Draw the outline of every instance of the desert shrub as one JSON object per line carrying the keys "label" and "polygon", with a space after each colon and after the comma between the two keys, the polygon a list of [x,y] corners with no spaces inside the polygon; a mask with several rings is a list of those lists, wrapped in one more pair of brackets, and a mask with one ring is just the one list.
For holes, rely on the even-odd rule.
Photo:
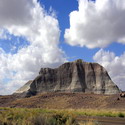
{"label": "desert shrub", "polygon": [[49,125],[76,125],[76,121],[75,118],[72,118],[74,117],[68,114],[65,114],[61,113],[59,114],[54,114],[49,120]]}
{"label": "desert shrub", "polygon": [[76,123],[75,118],[72,118],[74,117],[69,114],[67,114],[63,113],[65,114],[61,113],[55,113],[50,115],[46,114],[40,114],[38,115],[33,118],[32,119],[32,125],[76,125]]}
{"label": "desert shrub", "polygon": [[118,115],[120,117],[124,117],[125,115],[124,114],[120,112]]}
{"label": "desert shrub", "polygon": [[32,120],[32,125],[49,125],[48,120],[49,119],[45,116],[41,114],[37,116],[35,116]]}

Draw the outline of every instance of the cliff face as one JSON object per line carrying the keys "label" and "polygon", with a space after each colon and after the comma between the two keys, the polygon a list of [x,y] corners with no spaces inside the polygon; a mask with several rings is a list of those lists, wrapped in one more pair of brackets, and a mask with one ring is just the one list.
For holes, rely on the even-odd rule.
{"label": "cliff face", "polygon": [[35,94],[43,92],[85,92],[85,93],[87,92],[99,94],[114,94],[119,93],[119,89],[118,88],[113,82],[109,76],[106,70],[100,65],[96,63],[88,63],[81,60],[77,60],[75,61],[66,63],[57,68],[53,69],[49,68],[41,68],[41,69],[38,76],[34,79],[30,86],[30,88],[27,94],[27,96],[35,95]]}

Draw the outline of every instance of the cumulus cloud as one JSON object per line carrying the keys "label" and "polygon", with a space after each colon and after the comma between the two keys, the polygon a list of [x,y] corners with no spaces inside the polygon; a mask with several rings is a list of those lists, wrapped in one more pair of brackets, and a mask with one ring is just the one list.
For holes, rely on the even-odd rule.
{"label": "cumulus cloud", "polygon": [[123,0],[98,0],[94,1],[90,0],[78,0],[78,4],[79,4],[78,10],[74,11],[70,13],[70,28],[65,30],[65,36],[64,34],[65,40],[66,42],[71,45],[74,46],[78,45],[79,46],[85,46],[89,48],[104,47],[105,47],[113,42],[117,42],[125,44],[125,22],[124,24],[125,16],[125,1]]}
{"label": "cumulus cloud", "polygon": [[116,56],[115,53],[107,51],[105,51],[102,49],[101,49],[94,55],[93,59],[97,62],[105,67],[109,73],[109,74],[114,82],[118,85],[120,89],[125,90],[125,52],[120,56]]}
{"label": "cumulus cloud", "polygon": [[5,52],[1,47],[0,49],[0,81],[0,94],[9,94],[13,92],[18,88],[24,84],[28,80],[33,79],[38,73],[41,67],[56,67],[66,61],[65,54],[59,47],[59,43],[60,31],[58,21],[52,12],[48,14],[37,1],[38,0],[18,0],[20,1],[14,0],[9,1],[7,0],[0,0],[0,31],[4,34],[0,37],[4,39],[3,35],[5,35],[3,31],[7,31],[8,33],[18,37],[24,37],[29,43],[28,45],[24,46],[23,47],[23,48],[18,49],[17,53],[13,54],[9,53],[9,54]]}
{"label": "cumulus cloud", "polygon": [[[18,24],[16,25],[20,24],[25,25],[23,24],[28,24],[29,21],[27,21],[32,19],[31,10],[32,12],[31,7],[32,9],[34,5],[32,0],[19,0],[21,1],[13,0],[10,1],[6,0],[1,0],[0,3],[0,19],[1,17],[0,25],[4,25],[3,24],[7,26],[13,24]],[[17,17],[18,15],[18,19]]]}

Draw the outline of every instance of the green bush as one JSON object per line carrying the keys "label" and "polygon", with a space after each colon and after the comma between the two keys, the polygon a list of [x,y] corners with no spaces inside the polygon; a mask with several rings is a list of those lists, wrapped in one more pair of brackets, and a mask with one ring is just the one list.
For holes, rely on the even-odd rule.
{"label": "green bush", "polygon": [[125,115],[124,114],[120,112],[118,115],[120,117],[124,117]]}

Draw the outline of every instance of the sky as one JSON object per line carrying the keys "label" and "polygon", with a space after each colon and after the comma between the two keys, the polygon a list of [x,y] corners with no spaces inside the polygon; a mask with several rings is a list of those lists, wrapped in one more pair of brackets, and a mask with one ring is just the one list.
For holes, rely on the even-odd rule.
{"label": "sky", "polygon": [[96,62],[103,66],[108,72],[115,84],[117,84],[120,89],[125,90],[125,24],[124,22],[125,18],[125,0],[59,0],[19,0],[21,1],[13,0],[0,0],[0,68],[0,95],[4,95],[11,94],[14,92],[28,81],[33,79],[37,76],[40,69],[45,67],[54,68],[59,66],[65,62],[69,61],[73,61],[77,59],[82,59],[88,62]]}

